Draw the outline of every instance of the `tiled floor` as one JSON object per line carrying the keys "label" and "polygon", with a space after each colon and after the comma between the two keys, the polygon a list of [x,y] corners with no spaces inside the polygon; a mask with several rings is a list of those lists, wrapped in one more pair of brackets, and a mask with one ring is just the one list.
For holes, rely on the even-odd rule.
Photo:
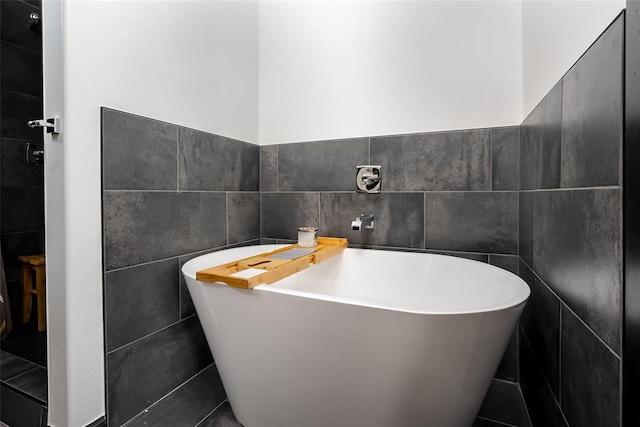
{"label": "tiled floor", "polygon": [[[128,427],[153,425],[161,426],[230,427],[242,427],[241,423],[237,420],[224,393],[212,392],[212,389],[217,389],[222,387],[216,368],[212,364],[190,380],[125,424]],[[488,392],[487,396],[473,427],[527,427],[531,426],[521,393],[517,383],[499,380],[494,380]],[[219,396],[218,400],[212,398],[212,396]]]}
{"label": "tiled floor", "polygon": [[47,425],[47,373],[46,369],[33,363],[2,350],[0,350],[0,396],[0,427],[7,425],[12,427],[27,426],[39,426],[43,427]]}
{"label": "tiled floor", "polygon": [[0,349],[0,381],[9,388],[29,397],[43,406],[47,406],[47,374],[46,369],[40,366]]}

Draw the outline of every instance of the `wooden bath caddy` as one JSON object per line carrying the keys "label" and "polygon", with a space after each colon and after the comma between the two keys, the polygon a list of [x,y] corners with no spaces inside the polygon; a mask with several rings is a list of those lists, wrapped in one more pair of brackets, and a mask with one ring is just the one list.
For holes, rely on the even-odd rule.
{"label": "wooden bath caddy", "polygon": [[[195,276],[197,280],[210,283],[221,282],[233,287],[249,289],[261,284],[271,284],[307,268],[311,263],[317,264],[342,252],[348,245],[347,239],[341,238],[319,237],[317,246],[312,248],[302,247],[295,244],[270,252],[257,255],[225,264],[198,271]],[[293,259],[284,259],[272,256],[292,249],[316,249],[312,253]],[[242,277],[237,274],[250,269],[264,270],[263,274],[258,272],[250,277]]]}

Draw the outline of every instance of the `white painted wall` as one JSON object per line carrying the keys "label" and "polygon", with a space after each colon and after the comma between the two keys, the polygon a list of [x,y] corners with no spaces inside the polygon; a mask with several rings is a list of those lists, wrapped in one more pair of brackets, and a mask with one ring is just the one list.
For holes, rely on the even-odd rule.
{"label": "white painted wall", "polygon": [[260,143],[265,144],[336,138],[444,130],[521,124],[522,118],[522,52],[521,5],[519,1],[426,1],[260,1]]}
{"label": "white painted wall", "polygon": [[[47,251],[49,275],[49,328],[50,360],[55,370],[50,376],[50,424],[54,426],[83,426],[104,415],[104,368],[102,286],[102,241],[100,127],[100,107],[105,106],[247,141],[258,141],[258,52],[257,31],[258,7],[256,1],[181,1],[53,0],[49,6],[62,2],[62,58],[64,70],[61,82],[63,130],[56,147],[63,151],[64,161],[47,170],[46,181],[60,186],[47,186]],[[45,9],[44,21],[57,18]]]}
{"label": "white painted wall", "polygon": [[523,118],[527,116],[542,99],[625,7],[625,0],[554,0],[550,1],[532,0],[524,0],[522,8],[523,56]]}

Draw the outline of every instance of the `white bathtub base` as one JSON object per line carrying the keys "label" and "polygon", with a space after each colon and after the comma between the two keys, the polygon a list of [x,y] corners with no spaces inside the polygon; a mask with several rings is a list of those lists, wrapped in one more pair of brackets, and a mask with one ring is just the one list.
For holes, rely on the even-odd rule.
{"label": "white bathtub base", "polygon": [[285,293],[240,290],[219,284],[204,284],[186,276],[190,292],[210,346],[231,405],[238,420],[247,427],[422,426],[447,427],[467,427],[472,425],[525,303],[497,311],[459,314],[418,314],[302,297]]}

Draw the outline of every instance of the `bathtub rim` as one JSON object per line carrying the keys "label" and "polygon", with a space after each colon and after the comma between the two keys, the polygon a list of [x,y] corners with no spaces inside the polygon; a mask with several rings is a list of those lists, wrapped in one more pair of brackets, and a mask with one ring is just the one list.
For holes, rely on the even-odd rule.
{"label": "bathtub rim", "polygon": [[[518,287],[518,293],[503,303],[469,309],[447,310],[436,311],[404,309],[359,301],[355,299],[287,288],[279,288],[276,281],[272,284],[262,284],[250,289],[236,288],[220,282],[211,283],[199,281],[195,277],[196,269],[191,266],[198,260],[210,256],[214,256],[222,252],[239,249],[255,248],[259,247],[265,249],[264,251],[247,254],[246,257],[288,246],[290,244],[265,244],[221,249],[196,256],[185,263],[180,269],[188,285],[188,278],[201,285],[216,287],[225,287],[240,292],[267,292],[342,304],[420,315],[446,316],[451,315],[477,314],[493,312],[514,308],[527,303],[531,293],[529,285],[517,275],[500,267],[479,261],[448,255],[425,252],[402,251],[356,248],[350,247],[344,250],[403,253],[419,254],[435,258],[446,258],[462,264],[470,263],[476,266],[481,265],[483,269],[493,270],[501,274],[511,275]],[[231,259],[227,261],[222,261],[216,265],[235,260]]]}

